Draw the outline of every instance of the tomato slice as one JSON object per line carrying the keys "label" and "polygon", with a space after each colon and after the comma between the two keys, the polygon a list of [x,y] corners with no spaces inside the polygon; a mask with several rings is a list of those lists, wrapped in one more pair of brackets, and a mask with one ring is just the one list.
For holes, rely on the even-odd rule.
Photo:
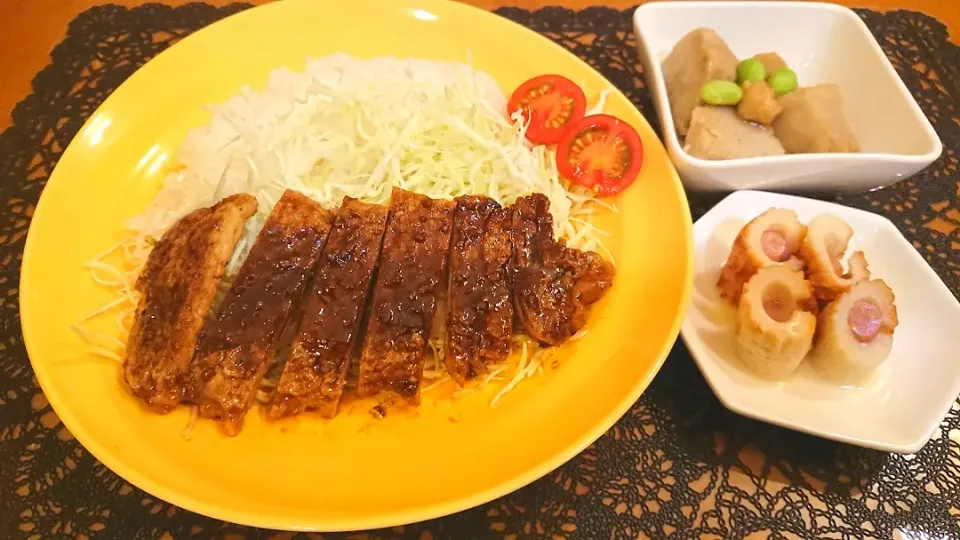
{"label": "tomato slice", "polygon": [[590,188],[600,195],[613,195],[619,193],[632,183],[638,175],[643,163],[643,149],[641,139],[632,126],[613,116],[602,114],[586,116],[570,127],[557,144],[557,163],[559,173],[571,181]]}
{"label": "tomato slice", "polygon": [[581,88],[570,80],[560,75],[546,74],[529,79],[515,90],[508,103],[508,111],[510,115],[519,110],[529,125],[525,136],[535,144],[554,144],[560,139],[569,125],[583,117],[586,109],[586,98]]}

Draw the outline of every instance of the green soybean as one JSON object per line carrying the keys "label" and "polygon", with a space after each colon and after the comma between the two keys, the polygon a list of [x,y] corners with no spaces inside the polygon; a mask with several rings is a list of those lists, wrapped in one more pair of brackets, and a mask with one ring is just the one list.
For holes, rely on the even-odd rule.
{"label": "green soybean", "polygon": [[784,67],[774,71],[767,79],[767,83],[773,90],[776,96],[779,97],[795,90],[798,88],[797,74],[789,68]]}
{"label": "green soybean", "polygon": [[765,80],[767,75],[763,62],[755,58],[752,58],[741,61],[738,65],[736,70],[737,76],[737,83],[741,85],[747,81],[757,82]]}
{"label": "green soybean", "polygon": [[743,96],[743,90],[735,82],[724,80],[714,80],[707,83],[701,88],[700,95],[703,101],[709,105],[724,106],[736,105],[740,102]]}

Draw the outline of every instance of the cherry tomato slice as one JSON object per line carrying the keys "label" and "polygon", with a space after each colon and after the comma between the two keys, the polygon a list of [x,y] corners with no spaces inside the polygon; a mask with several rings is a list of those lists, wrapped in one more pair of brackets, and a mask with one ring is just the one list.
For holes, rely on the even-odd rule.
{"label": "cherry tomato slice", "polygon": [[529,126],[525,136],[535,144],[555,144],[561,137],[569,125],[583,117],[586,109],[586,98],[581,88],[570,80],[560,75],[546,74],[529,79],[515,90],[508,103],[508,115],[520,110]]}
{"label": "cherry tomato slice", "polygon": [[622,191],[634,181],[638,175],[643,163],[643,149],[641,139],[631,125],[611,115],[598,114],[585,117],[570,127],[557,144],[557,163],[559,173],[571,181],[590,188],[600,195],[614,195]]}

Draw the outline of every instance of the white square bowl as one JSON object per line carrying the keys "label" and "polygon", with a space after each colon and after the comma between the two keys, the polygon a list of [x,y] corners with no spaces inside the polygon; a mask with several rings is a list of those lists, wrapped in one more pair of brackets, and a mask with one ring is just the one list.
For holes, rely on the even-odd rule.
{"label": "white square bowl", "polygon": [[[726,407],[742,415],[822,437],[886,451],[902,453],[915,453],[928,441],[960,393],[960,353],[957,348],[960,331],[960,303],[920,255],[889,220],[875,214],[827,202],[780,194],[742,190],[724,199],[694,224],[694,285],[689,312],[681,328],[681,336],[711,388]],[[757,378],[740,363],[734,348],[736,311],[720,298],[715,284],[737,233],[751,219],[772,207],[794,209],[803,223],[824,212],[845,220],[856,232],[848,251],[863,250],[873,277],[882,279],[894,290],[899,321],[890,355],[865,385],[844,387],[823,378],[805,363],[785,381],[770,381]]]}
{"label": "white square bowl", "polygon": [[[741,189],[757,189],[794,192],[854,192],[883,187],[908,178],[939,158],[943,147],[938,136],[862,20],[848,8],[826,3],[733,1],[729,2],[651,2],[636,8],[633,19],[644,70],[660,120],[666,147],[687,189],[706,191],[731,191]],[[802,87],[831,82],[839,86],[848,116],[862,148],[862,153],[834,154],[798,154],[716,161],[698,159],[686,153],[677,135],[671,114],[661,63],[684,34],[701,27],[713,28],[740,59],[762,52],[776,51],[796,73]]]}

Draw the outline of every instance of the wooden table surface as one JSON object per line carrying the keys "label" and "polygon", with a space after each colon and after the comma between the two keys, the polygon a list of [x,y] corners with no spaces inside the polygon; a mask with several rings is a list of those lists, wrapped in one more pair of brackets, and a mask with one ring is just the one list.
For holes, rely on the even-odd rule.
{"label": "wooden table surface", "polygon": [[[91,6],[108,2],[131,6],[143,3],[142,0],[0,0],[0,130],[10,125],[10,113],[15,104],[29,93],[33,76],[48,63],[50,49],[62,39],[68,23],[78,14]],[[960,31],[960,11],[955,0],[844,0],[843,4],[853,7],[867,7],[884,10],[903,8],[927,13],[946,23],[955,42]],[[642,0],[467,0],[472,4],[489,10],[504,6],[512,6],[533,9],[547,5],[562,5],[576,10],[593,5],[604,5],[626,9]],[[170,5],[179,5],[190,0],[159,0]],[[204,0],[213,4],[225,4],[235,0]],[[257,4],[270,0],[244,0]]]}

